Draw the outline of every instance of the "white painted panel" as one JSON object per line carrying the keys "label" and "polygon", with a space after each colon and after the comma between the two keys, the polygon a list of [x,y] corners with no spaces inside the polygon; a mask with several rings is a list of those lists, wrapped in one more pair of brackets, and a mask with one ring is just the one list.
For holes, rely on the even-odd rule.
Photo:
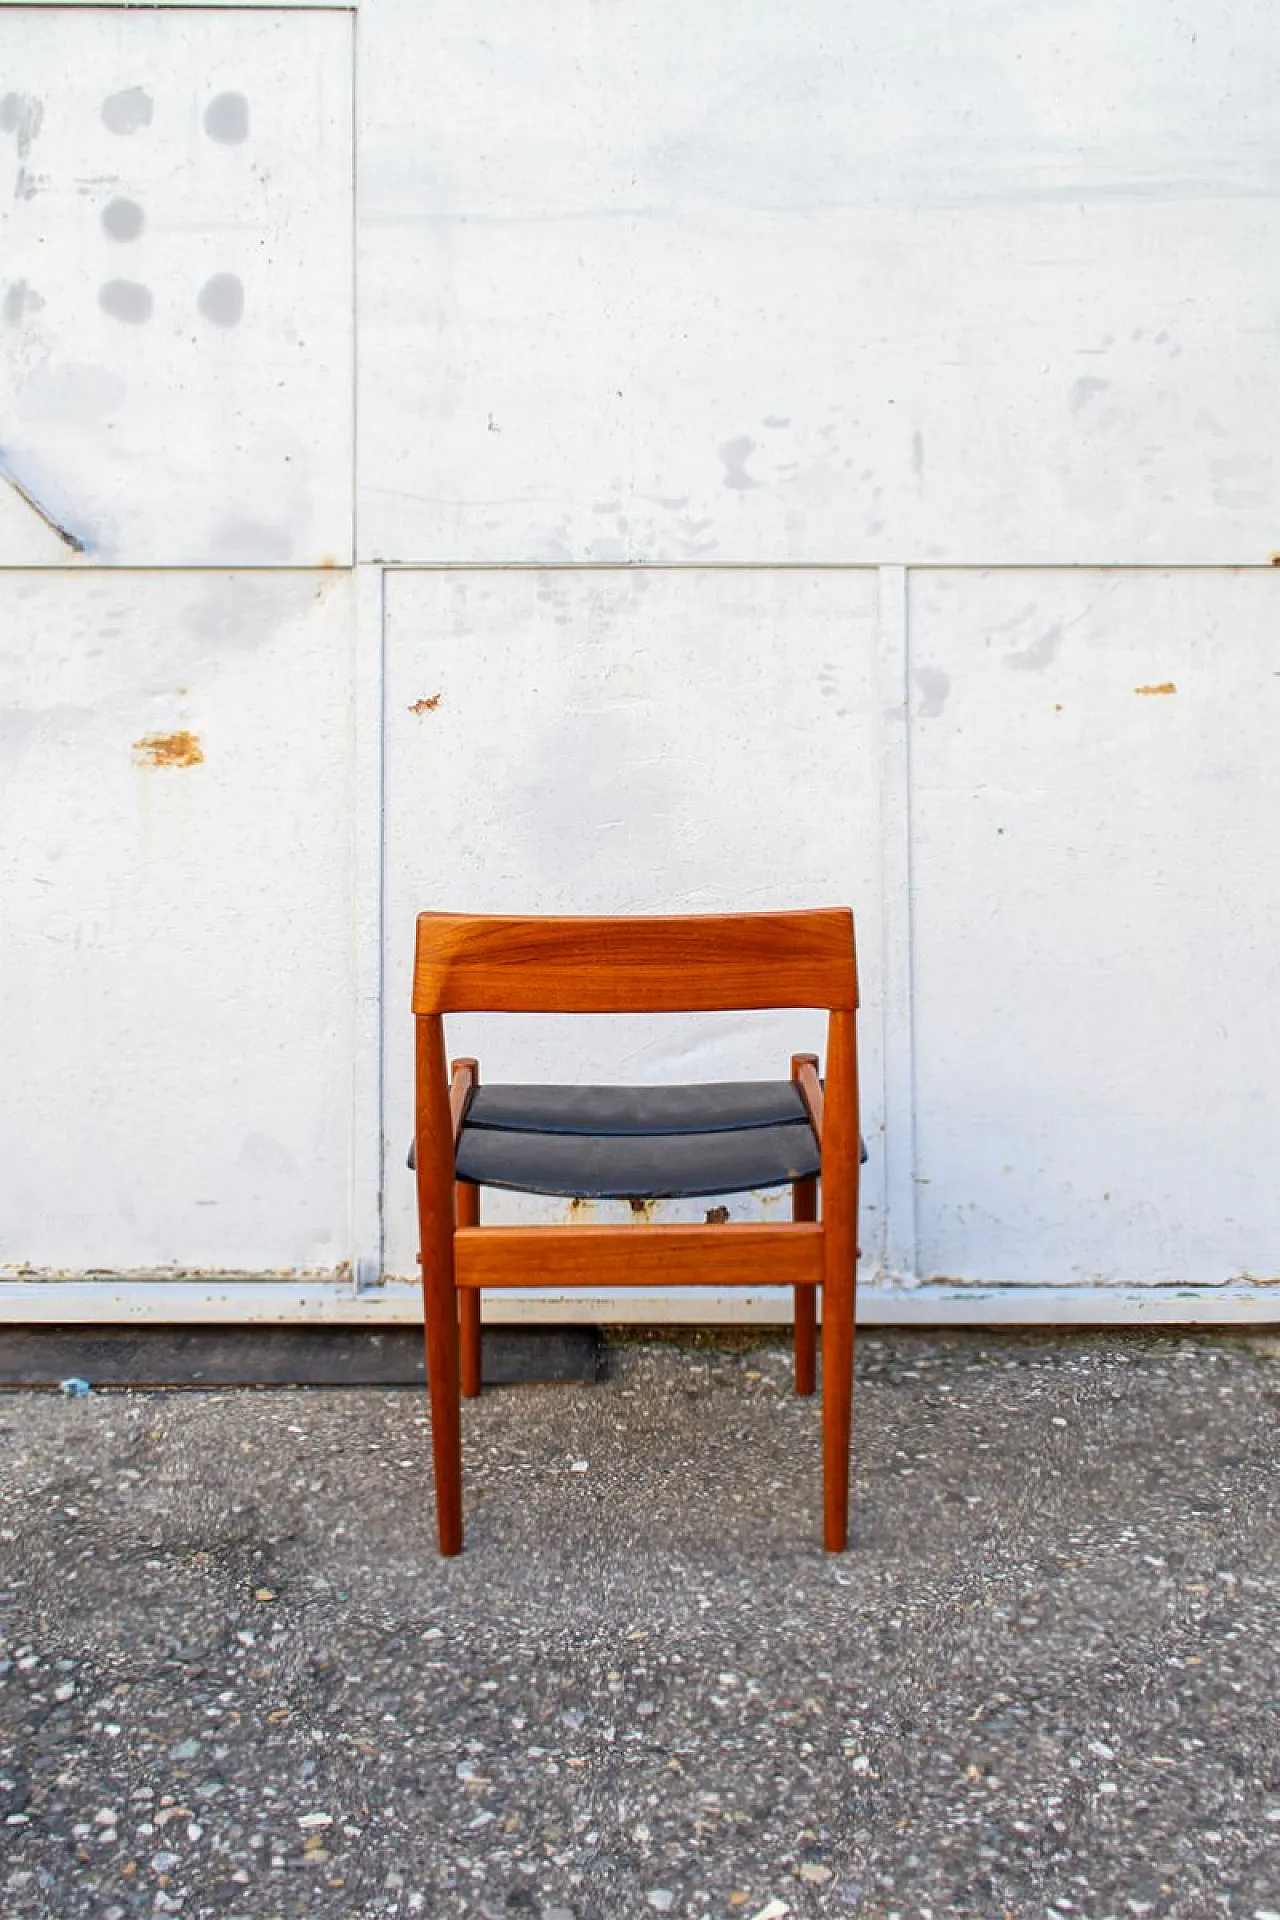
{"label": "white painted panel", "polygon": [[[97,9],[113,7],[136,7],[140,4],[163,4],[166,10],[176,8],[207,7],[210,0],[0,0],[0,12],[35,7],[93,7]],[[358,0],[218,0],[219,9],[255,8],[261,10],[294,9],[352,11],[358,4]]]}
{"label": "white painted panel", "polygon": [[351,585],[347,575],[118,573],[0,573],[0,998],[4,1011],[4,1098],[0,1105],[0,1264],[78,1271],[165,1268],[272,1271],[337,1267],[345,1258],[352,1021],[349,807]]}
{"label": "white painted panel", "polygon": [[[379,1327],[422,1323],[422,1291],[416,1282],[394,1282],[357,1291],[338,1282],[322,1280],[103,1280],[0,1283],[0,1322],[58,1325],[158,1321],[176,1324],[340,1324]],[[1274,1343],[1274,1311],[1266,1289],[1251,1285],[1187,1288],[923,1286],[909,1289],[864,1281],[859,1285],[857,1309],[859,1326],[1065,1326],[1203,1324],[1261,1329],[1261,1337]],[[542,1291],[536,1294],[488,1293],[482,1299],[482,1318],[502,1323],[717,1324],[778,1327],[789,1317],[776,1289],[683,1290]]]}
{"label": "white painted panel", "polygon": [[402,560],[1261,562],[1280,541],[1280,486],[1268,403],[1280,384],[1279,45],[1268,0],[1227,0],[1180,15],[1162,0],[979,0],[963,7],[913,0],[878,8],[828,0],[802,10],[775,0],[732,11],[669,0],[553,0],[532,9],[516,0],[370,0],[361,12],[361,555]]}
{"label": "white painted panel", "polygon": [[922,1273],[993,1282],[1214,1282],[1280,1274],[1280,1188],[1270,1174],[1280,1158],[1280,873],[1275,854],[1280,808],[1280,578],[1270,572],[929,574],[911,579],[910,625],[915,704],[913,787],[919,1243]]}
{"label": "white painted panel", "polygon": [[351,558],[352,356],[350,20],[340,14],[34,9],[0,14],[4,94],[0,101],[0,438],[0,564],[99,563],[131,565],[304,565]]}
{"label": "white painted panel", "polygon": [[[387,1267],[392,1274],[414,1274],[413,1186],[403,1162],[412,1127],[412,1030],[409,1002],[414,916],[422,909],[588,913],[719,911],[850,903],[857,914],[865,1004],[878,1007],[879,930],[876,580],[870,573],[601,572],[401,573],[387,577],[385,1074]],[[658,1081],[785,1076],[790,1051],[824,1046],[824,1017],[803,1012],[659,1018],[457,1019],[449,1024],[453,1052],[476,1052],[488,1079]],[[875,1011],[861,1019],[868,1137],[880,1124],[878,1029]],[[564,1217],[568,1203],[531,1203],[521,1217]],[[785,1200],[736,1201],[735,1218],[785,1204]],[[518,1217],[510,1203],[486,1195],[489,1218]],[[876,1231],[874,1190],[863,1240],[871,1256]]]}

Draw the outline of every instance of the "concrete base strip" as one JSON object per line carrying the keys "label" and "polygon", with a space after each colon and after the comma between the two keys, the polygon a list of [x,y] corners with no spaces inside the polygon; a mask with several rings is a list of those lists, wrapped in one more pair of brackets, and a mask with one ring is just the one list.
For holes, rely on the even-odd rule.
{"label": "concrete base strip", "polygon": [[[348,1283],[322,1278],[282,1280],[227,1276],[162,1280],[106,1276],[89,1280],[25,1280],[0,1283],[0,1324],[328,1324],[362,1326],[414,1324],[421,1321],[421,1294],[413,1283],[395,1282],[356,1291]],[[912,1288],[870,1281],[859,1288],[858,1319],[865,1326],[1024,1326],[1265,1325],[1280,1323],[1280,1286],[1269,1284],[1061,1287],[924,1284]],[[780,1291],[690,1289],[665,1291],[532,1293],[484,1297],[485,1320],[503,1324],[785,1324],[791,1317],[790,1300]]]}

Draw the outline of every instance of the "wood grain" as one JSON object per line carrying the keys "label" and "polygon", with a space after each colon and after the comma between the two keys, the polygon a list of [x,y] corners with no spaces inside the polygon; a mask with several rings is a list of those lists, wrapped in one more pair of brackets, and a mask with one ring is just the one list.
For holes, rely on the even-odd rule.
{"label": "wood grain", "polygon": [[459,1288],[495,1287],[762,1286],[815,1286],[822,1278],[822,1230],[818,1225],[750,1224],[723,1226],[680,1226],[672,1225],[460,1228],[455,1237],[456,1276]]}
{"label": "wood grain", "polygon": [[819,1062],[816,1055],[793,1056],[792,1065],[792,1077],[804,1102],[811,1126],[818,1141],[822,1141],[825,1098],[823,1086],[819,1074]]}
{"label": "wood grain", "polygon": [[794,913],[645,918],[507,917],[425,914],[418,918],[413,1003],[416,1014],[480,1010],[515,1012],[668,1012],[803,1006],[850,1010],[858,1003],[852,917],[847,908]]}

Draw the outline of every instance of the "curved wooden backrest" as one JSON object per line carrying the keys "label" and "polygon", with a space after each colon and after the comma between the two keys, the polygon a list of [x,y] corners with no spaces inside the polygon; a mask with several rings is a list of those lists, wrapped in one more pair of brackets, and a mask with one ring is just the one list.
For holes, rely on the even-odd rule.
{"label": "curved wooden backrest", "polygon": [[682,1012],[803,1006],[848,1011],[858,1004],[851,910],[841,908],[799,912],[638,918],[474,916],[424,912],[418,919],[412,1011],[419,1016],[461,1011],[552,1012]]}

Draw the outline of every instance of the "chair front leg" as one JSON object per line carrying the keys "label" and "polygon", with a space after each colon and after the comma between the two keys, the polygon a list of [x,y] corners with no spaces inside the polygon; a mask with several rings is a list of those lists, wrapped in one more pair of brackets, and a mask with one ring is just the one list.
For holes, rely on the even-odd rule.
{"label": "chair front leg", "polygon": [[828,1551],[841,1552],[847,1545],[854,1348],[859,1150],[854,1013],[841,1010],[830,1014],[822,1146],[823,1313],[822,1322],[824,1474],[824,1542]]}
{"label": "chair front leg", "polygon": [[[481,1393],[482,1370],[481,1294],[479,1289],[466,1288],[458,1291],[460,1322],[460,1369],[461,1393],[464,1398],[477,1398]],[[455,1212],[458,1227],[474,1227],[480,1223],[479,1188],[471,1182],[458,1181],[455,1188]]]}

